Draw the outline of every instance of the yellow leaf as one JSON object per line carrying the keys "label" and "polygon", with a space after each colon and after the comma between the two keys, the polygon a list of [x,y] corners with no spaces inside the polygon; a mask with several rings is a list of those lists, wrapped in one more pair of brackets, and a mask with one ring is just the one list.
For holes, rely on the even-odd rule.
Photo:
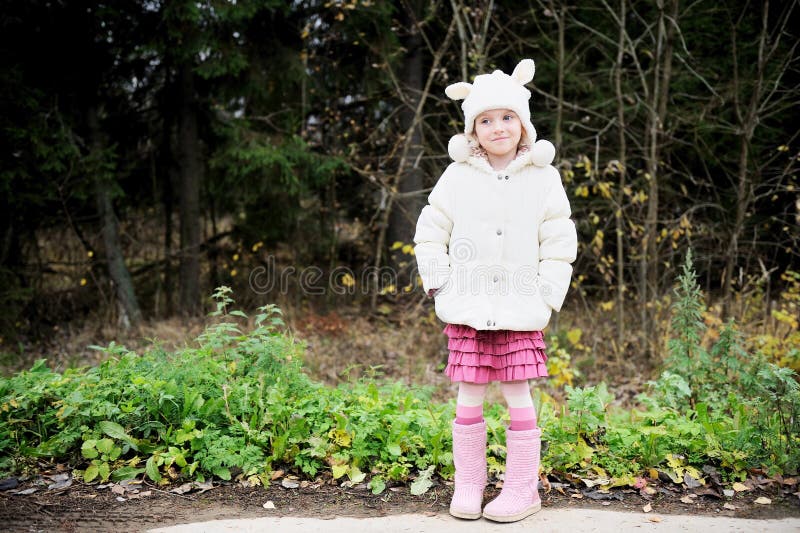
{"label": "yellow leaf", "polygon": [[332,465],[332,471],[334,479],[338,479],[347,473],[349,469],[348,465],[344,464],[344,465]]}
{"label": "yellow leaf", "polygon": [[328,436],[338,445],[345,447],[349,447],[352,441],[351,435],[347,431],[343,429],[334,428],[328,432]]}
{"label": "yellow leaf", "polygon": [[401,248],[403,245],[404,244],[400,241],[395,241],[392,246],[391,249],[391,250],[395,250]]}
{"label": "yellow leaf", "polygon": [[755,502],[754,503],[762,505],[770,505],[772,502],[770,498],[764,497],[762,496],[753,501]]}
{"label": "yellow leaf", "polygon": [[735,482],[732,487],[734,491],[739,492],[745,491],[749,490],[748,487],[743,484],[739,482]]}
{"label": "yellow leaf", "polygon": [[408,255],[414,255],[414,248],[411,244],[407,244],[402,247],[402,252]]}
{"label": "yellow leaf", "polygon": [[351,287],[355,285],[355,280],[351,274],[347,273],[341,278],[341,280],[343,285],[347,287]]}
{"label": "yellow leaf", "polygon": [[573,328],[568,331],[566,335],[567,339],[572,345],[576,345],[580,342],[582,335],[582,330],[579,328]]}
{"label": "yellow leaf", "polygon": [[609,311],[613,309],[615,304],[616,303],[612,300],[607,302],[602,302],[600,303],[600,307],[602,311]]}
{"label": "yellow leaf", "polygon": [[393,295],[396,291],[396,286],[392,284],[385,287],[380,290],[380,295],[384,295],[388,293]]}

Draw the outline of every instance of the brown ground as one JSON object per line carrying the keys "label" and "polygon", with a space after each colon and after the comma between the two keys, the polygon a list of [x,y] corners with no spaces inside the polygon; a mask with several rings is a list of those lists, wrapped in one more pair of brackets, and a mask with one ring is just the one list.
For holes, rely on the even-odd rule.
{"label": "brown ground", "polygon": [[[146,485],[130,485],[131,490],[138,486],[139,494],[150,490],[150,495],[131,500],[129,491],[120,496],[110,489],[76,482],[66,489],[49,491],[45,488],[30,495],[17,495],[0,491],[0,528],[7,531],[104,531],[113,530],[140,531],[150,528],[184,523],[233,518],[253,518],[267,516],[297,516],[321,518],[333,518],[337,516],[368,517],[406,513],[446,513],[453,488],[449,483],[438,481],[425,495],[413,496],[405,486],[388,488],[382,495],[374,495],[362,485],[348,488],[326,484],[314,484],[294,489],[285,489],[277,482],[268,487],[243,487],[235,483],[222,484],[204,492],[173,493]],[[690,505],[679,500],[692,492],[672,485],[659,487],[657,494],[649,501],[633,489],[614,492],[621,500],[595,501],[585,496],[579,500],[571,495],[581,493],[577,489],[566,487],[562,494],[559,490],[542,491],[543,507],[548,508],[584,507],[636,512],[650,502],[653,512],[661,514],[694,514],[748,518],[775,518],[800,517],[800,501],[796,496],[772,486],[766,490],[755,490],[738,493],[728,502],[737,508],[731,511],[722,507],[726,501],[706,496],[697,496]],[[759,505],[752,502],[760,496],[770,497],[771,505]],[[492,498],[499,490],[491,486],[486,493],[487,500]],[[268,510],[263,505],[270,500],[276,508]],[[23,483],[17,490],[33,485]]]}

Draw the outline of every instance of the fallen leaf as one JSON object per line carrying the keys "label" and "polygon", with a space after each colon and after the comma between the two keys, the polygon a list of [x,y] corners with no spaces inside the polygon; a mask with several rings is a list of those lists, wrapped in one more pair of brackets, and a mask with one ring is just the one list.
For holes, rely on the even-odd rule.
{"label": "fallen leaf", "polygon": [[70,487],[72,485],[72,481],[71,479],[67,479],[65,480],[59,481],[55,483],[48,485],[48,490],[58,490]]}
{"label": "fallen leaf", "polygon": [[193,485],[190,481],[190,483],[185,483],[181,485],[170,490],[170,492],[178,494],[184,494],[191,491],[193,487]]}
{"label": "fallen leaf", "polygon": [[116,499],[119,502],[123,502],[127,501],[126,499],[120,496],[117,496]]}
{"label": "fallen leaf", "polygon": [[718,491],[710,487],[705,487],[695,491],[695,493],[691,494],[690,493],[690,497],[703,496],[710,496],[716,498],[721,498],[722,496]]}
{"label": "fallen leaf", "polygon": [[693,499],[688,496],[684,496],[680,498],[680,500],[682,503],[689,504],[693,503]]}
{"label": "fallen leaf", "polygon": [[33,488],[30,488],[14,492],[13,491],[11,492],[17,495],[29,495],[39,490],[35,487],[31,487]]}
{"label": "fallen leaf", "polygon": [[770,498],[764,497],[762,496],[753,501],[755,502],[754,503],[762,505],[770,505],[772,502]]}
{"label": "fallen leaf", "polygon": [[571,494],[571,497],[577,499],[583,499],[583,494],[577,493],[575,494]]}
{"label": "fallen leaf", "polygon": [[659,523],[662,521],[662,518],[658,516],[649,516],[648,519],[650,522]]}
{"label": "fallen leaf", "polygon": [[659,476],[659,475],[658,471],[654,468],[650,468],[648,474],[649,472],[649,477],[653,480],[657,480]]}
{"label": "fallen leaf", "polygon": [[544,493],[548,493],[552,490],[552,486],[549,480],[546,475],[542,475],[541,477],[540,475],[540,487],[546,492]]}
{"label": "fallen leaf", "polygon": [[793,486],[798,484],[798,478],[796,477],[791,477],[789,478],[784,478],[782,484],[787,485]]}
{"label": "fallen leaf", "polygon": [[748,487],[743,484],[739,482],[735,482],[732,486],[733,490],[737,492],[740,492],[749,490]]}
{"label": "fallen leaf", "polygon": [[735,492],[733,489],[723,489],[723,492],[724,496],[730,498],[734,496]]}
{"label": "fallen leaf", "polygon": [[271,474],[271,480],[274,481],[283,476],[285,472],[283,471],[285,470],[273,470]]}
{"label": "fallen leaf", "polygon": [[214,488],[213,481],[209,480],[202,483],[196,482],[192,482],[193,488],[200,490],[199,494],[203,493]]}
{"label": "fallen leaf", "polygon": [[127,490],[123,487],[119,485],[115,484],[114,483],[111,487],[112,494],[113,493],[119,495],[123,495],[126,491]]}
{"label": "fallen leaf", "polygon": [[728,510],[736,510],[737,508],[737,507],[731,504],[726,502],[722,507]]}
{"label": "fallen leaf", "polygon": [[689,475],[689,473],[684,473],[684,482],[688,488],[693,489],[703,486],[702,480],[699,480]]}
{"label": "fallen leaf", "polygon": [[652,505],[649,503],[642,508],[643,512],[648,513],[650,513],[652,510]]}
{"label": "fallen leaf", "polygon": [[612,492],[596,490],[595,491],[585,492],[583,493],[585,496],[594,500],[608,500],[615,499],[621,501],[624,499],[623,495],[619,492]]}
{"label": "fallen leaf", "polygon": [[585,484],[587,488],[591,488],[599,485],[603,486],[604,485],[608,485],[610,482],[610,480],[606,478],[602,478],[592,479],[581,478],[581,481]]}
{"label": "fallen leaf", "polygon": [[651,495],[655,495],[657,492],[658,491],[654,488],[649,486],[645,487],[644,486],[643,490],[646,494]]}
{"label": "fallen leaf", "polygon": [[298,488],[300,484],[296,481],[288,478],[284,478],[281,482],[281,485],[285,488],[290,489],[294,489]]}
{"label": "fallen leaf", "polygon": [[273,502],[272,501],[268,501],[263,504],[263,508],[268,509],[275,509],[275,506]]}

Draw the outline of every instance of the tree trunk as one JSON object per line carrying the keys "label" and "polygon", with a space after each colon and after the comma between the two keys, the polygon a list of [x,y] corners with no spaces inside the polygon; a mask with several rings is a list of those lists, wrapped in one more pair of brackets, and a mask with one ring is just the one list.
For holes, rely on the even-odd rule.
{"label": "tree trunk", "polygon": [[[727,317],[730,313],[730,304],[733,292],[732,281],[735,276],[735,270],[739,254],[739,239],[742,233],[747,211],[752,201],[752,184],[748,174],[749,156],[749,148],[759,119],[758,110],[763,94],[767,44],[770,26],[768,22],[769,2],[764,2],[762,8],[762,25],[759,37],[758,60],[750,98],[746,110],[741,110],[738,95],[734,102],[734,110],[739,123],[740,138],[736,198],[736,213],[728,244],[723,284],[723,303],[722,316]],[[738,68],[737,28],[734,26],[731,33],[734,58],[734,94],[737,95],[741,89]]]}
{"label": "tree trunk", "polygon": [[96,162],[94,179],[96,204],[101,226],[101,232],[109,275],[114,285],[115,292],[121,312],[121,323],[125,328],[136,327],[141,323],[142,316],[135,293],[131,277],[124,260],[119,238],[118,222],[113,209],[111,179],[103,170],[103,144],[96,107],[92,104],[87,111],[87,119],[90,135],[91,156]]}
{"label": "tree trunk", "polygon": [[[407,51],[401,81],[406,90],[408,104],[400,115],[402,131],[409,135],[406,163],[400,170],[401,173],[397,182],[397,192],[403,193],[423,189],[423,173],[419,165],[423,152],[421,128],[415,126],[417,108],[424,85],[423,72],[423,48],[419,30],[413,21],[408,21],[410,34],[404,45]],[[406,244],[412,242],[415,228],[414,224],[422,206],[422,198],[417,196],[395,198],[390,215],[387,235],[389,243],[400,242]],[[391,265],[397,268],[397,263]]]}
{"label": "tree trunk", "polygon": [[617,112],[619,152],[619,185],[616,197],[615,215],[617,279],[616,310],[617,332],[617,358],[623,351],[626,338],[624,312],[625,285],[624,274],[625,255],[624,250],[624,222],[622,214],[622,208],[625,196],[627,161],[627,153],[625,133],[626,128],[625,124],[624,101],[621,82],[625,47],[626,15],[626,0],[620,0],[619,19],[619,29],[617,55],[615,74],[615,89],[617,101]]}
{"label": "tree trunk", "polygon": [[199,204],[199,194],[203,171],[198,131],[198,122],[192,65],[185,64],[180,67],[179,80],[181,94],[178,136],[178,158],[180,169],[180,254],[179,304],[181,313],[189,315],[196,315],[200,309],[200,248],[201,234]]}
{"label": "tree trunk", "polygon": [[554,139],[555,146],[558,150],[562,150],[563,132],[564,84],[566,64],[565,35],[565,23],[567,7],[562,4],[557,7],[551,1],[550,6],[558,28],[557,47],[558,60],[557,63],[557,91],[556,114],[556,121]]}
{"label": "tree trunk", "polygon": [[657,244],[660,182],[659,165],[671,74],[672,54],[674,35],[674,28],[677,23],[678,0],[672,1],[672,11],[668,22],[663,0],[658,0],[659,20],[657,34],[655,61],[647,127],[647,150],[646,163],[648,178],[648,203],[642,247],[643,253],[640,262],[640,314],[642,325],[642,340],[646,342],[652,338],[652,321],[648,306],[659,294],[658,272],[659,262]]}

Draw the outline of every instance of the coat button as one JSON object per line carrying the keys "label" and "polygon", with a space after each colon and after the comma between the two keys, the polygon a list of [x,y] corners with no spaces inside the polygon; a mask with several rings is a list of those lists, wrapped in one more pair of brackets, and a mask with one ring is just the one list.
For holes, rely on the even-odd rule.
{"label": "coat button", "polygon": [[499,277],[498,276],[494,276],[493,280],[494,282],[498,282],[499,281]]}
{"label": "coat button", "polygon": [[502,235],[502,229],[498,228],[496,231],[497,236]]}
{"label": "coat button", "polygon": [[507,174],[505,177],[505,180],[508,180],[509,178],[509,177]]}
{"label": "coat button", "polygon": [[492,326],[492,322],[491,320],[487,320],[487,326]]}
{"label": "coat button", "polygon": [[498,180],[502,180],[503,178],[503,176],[499,174],[498,173],[497,178]]}

